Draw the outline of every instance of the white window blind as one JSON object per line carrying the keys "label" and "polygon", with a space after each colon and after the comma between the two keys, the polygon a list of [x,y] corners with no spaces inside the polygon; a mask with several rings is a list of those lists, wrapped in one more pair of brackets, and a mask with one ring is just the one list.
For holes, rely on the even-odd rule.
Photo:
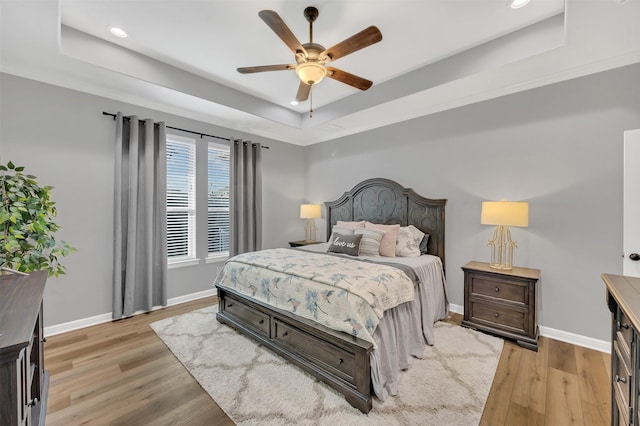
{"label": "white window blind", "polygon": [[167,243],[169,261],[177,261],[186,259],[195,258],[195,143],[178,140],[168,135],[166,146],[167,170]]}
{"label": "white window blind", "polygon": [[229,247],[230,220],[229,215],[230,179],[230,152],[229,147],[213,143],[209,143],[208,150],[208,220],[207,224],[208,246],[208,255],[228,255]]}

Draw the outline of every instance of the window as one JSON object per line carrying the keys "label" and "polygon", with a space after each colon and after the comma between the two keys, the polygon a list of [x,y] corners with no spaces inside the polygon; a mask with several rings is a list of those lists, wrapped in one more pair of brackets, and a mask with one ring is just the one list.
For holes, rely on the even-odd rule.
{"label": "window", "polygon": [[166,148],[167,173],[167,192],[166,196],[167,214],[167,235],[168,261],[173,262],[187,260],[196,258],[195,247],[195,191],[196,187],[195,162],[195,140],[169,135],[167,139]]}
{"label": "window", "polygon": [[208,212],[207,225],[207,235],[208,257],[224,256],[228,255],[229,247],[229,233],[230,229],[229,224],[230,220],[229,213],[230,177],[230,152],[229,147],[213,143],[209,143],[208,148],[208,174],[207,197]]}

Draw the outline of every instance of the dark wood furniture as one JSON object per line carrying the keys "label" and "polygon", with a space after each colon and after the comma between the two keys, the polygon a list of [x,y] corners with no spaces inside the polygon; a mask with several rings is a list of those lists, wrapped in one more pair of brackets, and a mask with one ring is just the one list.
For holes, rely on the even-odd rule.
{"label": "dark wood furniture", "polygon": [[516,267],[509,271],[491,269],[488,263],[476,262],[470,262],[462,267],[464,274],[464,318],[462,322],[463,326],[480,330],[516,340],[520,346],[536,351],[538,346],[538,327],[536,317],[536,311],[537,283],[540,278],[540,270]]}
{"label": "dark wood furniture", "polygon": [[603,274],[602,278],[606,286],[607,291],[606,298],[609,309],[612,314],[611,385],[611,425],[640,425],[638,411],[640,407],[640,352],[638,348],[638,341],[640,329],[640,278],[617,275]]}
{"label": "dark wood furniture", "polygon": [[319,241],[313,241],[300,240],[296,241],[290,241],[289,244],[291,248],[299,247],[308,245],[319,244],[323,242]]}
{"label": "dark wood furniture", "polygon": [[[372,408],[371,371],[369,356],[373,345],[345,333],[334,331],[301,317],[277,309],[227,288],[217,285],[219,301],[218,321],[229,325],[273,350],[343,394],[349,403],[367,414]],[[367,220],[376,223],[413,225],[424,232],[430,234],[429,253],[440,257],[444,265],[445,199],[434,200],[419,196],[411,189],[405,188],[391,180],[378,178],[364,181],[342,195],[338,200],[325,203],[327,207],[327,236],[338,220],[351,221]]]}
{"label": "dark wood furniture", "polygon": [[14,274],[0,275],[0,425],[4,426],[25,425],[44,425],[49,377],[48,371],[44,370],[42,306],[43,293],[47,275],[46,271],[39,271],[26,276]]}

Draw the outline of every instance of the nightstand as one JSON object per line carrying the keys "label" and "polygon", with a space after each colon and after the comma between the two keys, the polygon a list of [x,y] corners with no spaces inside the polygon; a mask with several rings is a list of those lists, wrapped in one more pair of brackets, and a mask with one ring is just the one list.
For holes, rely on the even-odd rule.
{"label": "nightstand", "polygon": [[315,244],[319,244],[323,242],[319,241],[312,241],[301,240],[297,241],[293,241],[289,242],[290,247],[297,247]]}
{"label": "nightstand", "polygon": [[480,330],[516,340],[520,346],[536,351],[538,347],[538,327],[536,317],[536,310],[537,284],[540,278],[540,270],[516,267],[509,271],[491,269],[488,263],[478,262],[470,262],[462,267],[464,274],[464,318],[462,322],[463,326]]}

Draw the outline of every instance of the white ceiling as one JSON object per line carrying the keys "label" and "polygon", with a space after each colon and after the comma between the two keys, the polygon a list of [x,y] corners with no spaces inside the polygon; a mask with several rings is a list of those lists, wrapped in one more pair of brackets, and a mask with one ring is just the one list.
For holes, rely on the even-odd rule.
{"label": "white ceiling", "polygon": [[[304,145],[324,141],[497,96],[640,61],[640,0],[560,0],[532,0],[528,6],[512,11],[505,0],[395,0],[337,1],[319,0],[307,3],[293,0],[181,0],[102,1],[98,0],[0,0],[0,71],[7,72],[144,106],[279,140]],[[373,81],[374,85],[366,93],[327,78],[313,89],[314,116],[309,118],[309,101],[293,107],[289,102],[295,97],[298,82],[293,70],[239,75],[236,67],[295,63],[292,53],[258,16],[258,10],[269,9],[277,12],[302,43],[308,42],[308,25],[302,13],[306,6],[317,6],[320,15],[314,25],[314,42],[329,47],[373,24],[379,28],[384,40],[336,61],[331,65]],[[111,36],[106,29],[111,25],[122,26],[130,35],[125,40]]]}

